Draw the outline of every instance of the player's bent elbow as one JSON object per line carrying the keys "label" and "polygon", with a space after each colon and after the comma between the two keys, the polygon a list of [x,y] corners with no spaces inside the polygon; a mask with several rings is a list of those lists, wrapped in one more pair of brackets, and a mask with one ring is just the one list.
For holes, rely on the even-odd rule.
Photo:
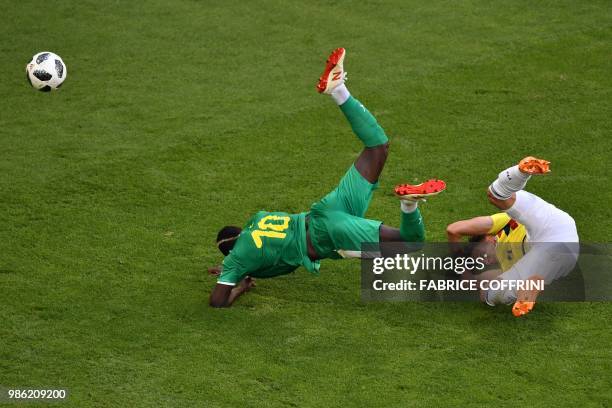
{"label": "player's bent elbow", "polygon": [[457,224],[458,224],[456,221],[455,223],[449,224],[446,228],[446,232],[448,237],[454,237],[459,236],[461,235]]}
{"label": "player's bent elbow", "polygon": [[388,141],[384,144],[383,145],[383,150],[385,157],[387,157],[389,152],[390,143]]}

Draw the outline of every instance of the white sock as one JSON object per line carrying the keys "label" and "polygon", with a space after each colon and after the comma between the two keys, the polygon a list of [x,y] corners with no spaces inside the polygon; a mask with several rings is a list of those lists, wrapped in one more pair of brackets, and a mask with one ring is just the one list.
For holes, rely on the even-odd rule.
{"label": "white sock", "polygon": [[418,201],[414,201],[402,200],[400,202],[400,207],[402,212],[407,213],[411,213],[415,211],[418,207]]}
{"label": "white sock", "polygon": [[331,96],[335,102],[339,105],[341,105],[345,103],[348,99],[350,97],[350,93],[344,83],[343,83],[339,85],[331,92]]}
{"label": "white sock", "polygon": [[489,189],[495,198],[505,200],[511,197],[513,193],[524,189],[530,177],[530,175],[520,172],[518,165],[516,165],[501,172],[498,177],[489,187]]}

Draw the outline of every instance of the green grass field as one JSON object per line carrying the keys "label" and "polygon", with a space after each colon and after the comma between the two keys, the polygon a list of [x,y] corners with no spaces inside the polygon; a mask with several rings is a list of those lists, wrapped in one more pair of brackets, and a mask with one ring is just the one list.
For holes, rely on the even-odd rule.
{"label": "green grass field", "polygon": [[[448,192],[422,206],[430,241],[443,241],[445,225],[453,220],[493,212],[483,191],[499,171],[529,153],[547,158],[554,164],[552,177],[532,180],[528,188],[575,216],[583,242],[607,242],[612,226],[610,163],[612,156],[612,4],[608,1],[406,1],[324,2],[158,1],[2,1],[0,17],[0,273],[0,387],[67,388],[71,397],[57,406],[187,407],[290,406],[612,406],[612,305],[604,303],[546,303],[524,319],[514,319],[507,307],[489,308],[477,303],[415,303],[367,304],[360,301],[358,261],[325,261],[318,279],[302,269],[287,277],[264,281],[227,311],[207,308],[207,299],[214,282],[205,269],[222,261],[214,246],[217,229],[226,224],[241,224],[259,209],[301,212],[334,187],[361,147],[333,102],[317,94],[314,87],[328,52],[339,45],[348,48],[349,89],[374,113],[391,138],[390,158],[368,216],[398,226],[399,209],[390,187],[435,176],[448,181]],[[36,51],[56,51],[67,62],[68,79],[60,92],[44,95],[29,88],[23,68]]]}

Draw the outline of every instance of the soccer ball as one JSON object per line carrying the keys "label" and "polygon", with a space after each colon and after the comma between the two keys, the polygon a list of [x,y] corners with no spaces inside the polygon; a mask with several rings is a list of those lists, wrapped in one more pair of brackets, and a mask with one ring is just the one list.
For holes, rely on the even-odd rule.
{"label": "soccer ball", "polygon": [[48,51],[44,51],[36,54],[26,66],[26,72],[29,83],[36,89],[44,92],[48,92],[52,90],[57,90],[63,83],[67,76],[67,69],[62,59],[58,55]]}

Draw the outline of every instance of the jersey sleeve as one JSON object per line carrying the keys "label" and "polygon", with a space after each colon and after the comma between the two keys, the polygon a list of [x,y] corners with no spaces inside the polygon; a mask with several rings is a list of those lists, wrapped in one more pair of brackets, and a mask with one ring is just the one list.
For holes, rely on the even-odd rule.
{"label": "jersey sleeve", "polygon": [[239,237],[234,247],[231,251],[229,255],[224,258],[223,263],[223,269],[217,281],[218,284],[235,285],[247,276],[261,269],[263,261],[262,253],[255,247],[249,233],[249,235]]}
{"label": "jersey sleeve", "polygon": [[247,271],[244,265],[240,261],[237,257],[230,253],[229,255],[224,258],[223,263],[223,269],[217,281],[218,285],[219,284],[234,286],[239,282],[247,275]]}
{"label": "jersey sleeve", "polygon": [[491,217],[493,224],[491,228],[488,232],[488,234],[497,234],[511,219],[511,217],[507,215],[508,214],[501,212],[503,213],[499,213],[491,215]]}

